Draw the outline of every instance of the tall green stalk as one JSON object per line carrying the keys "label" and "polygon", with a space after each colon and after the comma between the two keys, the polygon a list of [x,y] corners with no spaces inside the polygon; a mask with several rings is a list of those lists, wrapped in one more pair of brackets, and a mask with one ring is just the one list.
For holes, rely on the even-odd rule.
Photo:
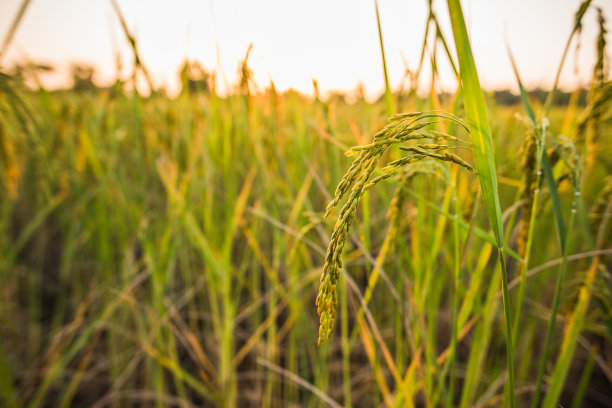
{"label": "tall green stalk", "polygon": [[501,269],[501,273],[506,333],[508,384],[510,395],[510,406],[515,407],[514,386],[514,349],[512,343],[512,324],[504,250],[504,238],[502,216],[497,187],[497,180],[495,163],[487,110],[474,61],[461,7],[459,0],[447,0],[459,62],[461,83],[463,89],[465,108],[472,138],[474,157],[479,176],[482,193],[488,217],[491,224],[496,241]]}

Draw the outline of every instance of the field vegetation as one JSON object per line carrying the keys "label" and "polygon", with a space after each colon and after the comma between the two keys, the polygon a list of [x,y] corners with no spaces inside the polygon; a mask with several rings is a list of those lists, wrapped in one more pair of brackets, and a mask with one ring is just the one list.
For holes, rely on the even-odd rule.
{"label": "field vegetation", "polygon": [[481,90],[459,1],[447,0],[454,32],[445,39],[432,12],[427,27],[437,32],[434,45],[437,58],[449,60],[459,79],[456,93],[439,97],[434,74],[429,95],[419,95],[414,88],[387,91],[378,101],[369,102],[359,93],[349,102],[339,95],[323,98],[313,83],[314,97],[276,90],[274,83],[254,85],[248,63],[249,50],[239,68],[241,78],[230,95],[217,94],[215,74],[188,62],[181,73],[183,92],[175,99],[156,89],[146,96],[124,89],[141,74],[147,79],[146,61],[140,59],[136,40],[122,24],[134,54],[134,76],[103,90],[92,85],[88,69],[75,69],[75,88],[65,92],[25,86],[25,79],[36,82],[36,66],[0,75],[0,405],[8,407],[130,406],[309,407],[367,407],[612,406],[612,92],[605,41],[606,17],[587,0],[578,6],[565,54],[593,15],[601,33],[595,46],[599,55],[589,90],[571,92],[568,100],[553,104],[557,88],[530,94],[522,86],[519,66],[513,66],[521,92],[516,105],[496,104],[494,95]]}

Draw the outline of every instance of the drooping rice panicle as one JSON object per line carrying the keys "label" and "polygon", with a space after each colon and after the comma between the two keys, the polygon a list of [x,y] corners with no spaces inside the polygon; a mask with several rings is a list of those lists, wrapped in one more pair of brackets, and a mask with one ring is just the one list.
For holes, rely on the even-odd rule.
{"label": "drooping rice panicle", "polygon": [[369,181],[387,147],[418,139],[431,138],[439,140],[458,141],[456,137],[437,132],[420,133],[419,131],[436,123],[440,119],[451,121],[466,129],[467,125],[460,119],[453,115],[442,112],[435,111],[393,115],[384,128],[374,134],[371,143],[349,149],[346,156],[357,156],[350,167],[337,186],[334,197],[325,210],[326,218],[348,192],[348,199],[341,209],[330,240],[320,281],[319,293],[316,300],[317,312],[321,318],[318,339],[319,345],[331,336],[334,326],[337,301],[336,288],[342,266],[342,253],[361,195],[376,184],[394,176],[402,167],[427,158],[457,164],[473,172],[473,167],[458,156],[445,150],[454,146],[428,143],[412,146],[400,146],[400,149],[410,151],[414,154],[391,162],[383,168],[384,173]]}

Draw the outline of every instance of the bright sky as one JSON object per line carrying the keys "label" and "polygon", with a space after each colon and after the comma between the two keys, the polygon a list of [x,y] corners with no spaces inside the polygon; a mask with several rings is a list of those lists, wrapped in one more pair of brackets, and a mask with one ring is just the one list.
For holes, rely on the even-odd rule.
{"label": "bright sky", "polygon": [[[142,59],[150,71],[156,86],[164,86],[173,94],[179,90],[178,70],[184,58],[199,60],[207,69],[221,71],[219,87],[223,88],[223,75],[231,84],[237,81],[237,68],[249,45],[253,43],[250,64],[258,84],[263,88],[273,79],[278,90],[293,88],[306,93],[312,93],[312,78],[317,79],[322,91],[339,90],[352,92],[361,81],[369,97],[382,92],[384,85],[374,4],[374,0],[172,0],[117,0],[130,29],[136,36]],[[486,89],[516,88],[505,46],[505,37],[509,42],[527,87],[550,87],[573,23],[573,16],[581,0],[462,0],[463,8],[481,81]],[[86,63],[98,68],[94,78],[99,85],[113,83],[116,75],[115,54],[120,53],[123,66],[122,77],[127,78],[131,73],[132,56],[109,0],[32,0],[9,49],[1,63],[4,68],[23,61],[52,64],[57,72],[43,76],[44,84],[51,87],[70,85],[69,67],[72,62]],[[413,71],[417,67],[427,15],[426,0],[378,0],[391,86],[397,89],[407,67]],[[573,46],[560,84],[566,88],[588,83],[595,59],[596,14],[592,9],[585,17],[580,50],[577,59]],[[1,0],[0,5],[0,40],[4,38],[22,0]],[[445,1],[434,0],[435,10],[445,35],[452,45],[452,34]],[[441,51],[438,56],[443,88],[451,91],[456,83]],[[612,0],[594,0],[592,4],[602,7],[607,17],[612,20]],[[421,79],[429,82],[430,72],[427,63]],[[607,43],[612,44],[610,32]]]}

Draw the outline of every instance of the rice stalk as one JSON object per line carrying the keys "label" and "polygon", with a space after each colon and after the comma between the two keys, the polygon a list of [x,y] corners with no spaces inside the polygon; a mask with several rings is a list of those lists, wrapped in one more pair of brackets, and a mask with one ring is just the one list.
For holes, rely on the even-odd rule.
{"label": "rice stalk", "polygon": [[31,2],[31,0],[22,0],[21,4],[15,17],[14,17],[0,49],[0,58],[4,56],[22,20],[24,16],[27,9]]}
{"label": "rice stalk", "polygon": [[510,406],[514,408],[515,404],[514,373],[514,349],[512,339],[512,322],[508,289],[508,282],[504,251],[504,240],[503,225],[499,198],[497,190],[497,179],[493,147],[490,132],[488,115],[476,69],[461,7],[459,0],[447,0],[452,25],[456,48],[459,59],[460,75],[466,113],[471,132],[474,156],[482,193],[489,221],[492,227],[496,242],[501,270],[504,309],[508,375],[508,386],[510,398]]}
{"label": "rice stalk", "polygon": [[[582,329],[582,322],[592,293],[595,276],[598,269],[599,258],[595,257],[584,280],[584,285],[580,290],[578,300],[565,331],[560,354],[554,369],[548,391],[543,403],[544,407],[552,407],[558,399],[575,348],[577,336]],[[587,124],[596,125],[599,120],[599,114],[601,107],[610,96],[605,94],[605,85],[596,87],[595,84],[601,84],[602,67],[598,62],[595,67],[593,81],[593,88],[598,90],[591,92],[591,99],[587,108],[576,128],[577,134],[584,135]],[[580,202],[581,180],[582,167],[588,168],[589,163],[584,164],[585,153],[582,154],[583,160],[579,159],[577,148],[568,143],[570,158],[564,161],[570,166],[570,174],[575,193],[570,216],[570,232]],[[547,351],[550,340],[558,306],[561,289],[561,281],[564,275],[567,255],[567,242],[563,246],[564,261],[558,278],[545,345],[545,351]],[[542,360],[536,385],[536,392],[532,406],[536,406],[539,396],[539,390],[542,374],[544,370],[545,360]],[[578,145],[587,144],[587,137],[574,139]],[[602,53],[605,42],[598,38],[598,47]],[[585,13],[582,7],[576,14],[576,21]],[[606,31],[601,17],[600,19],[600,34]],[[602,245],[598,240],[597,249]],[[583,152],[588,150],[588,144]]]}
{"label": "rice stalk", "polygon": [[[529,231],[531,230],[533,209],[535,207],[534,202],[534,198],[536,191],[537,181],[536,172],[539,171],[536,163],[538,155],[536,153],[536,141],[534,131],[530,129],[522,147],[522,154],[523,158],[521,162],[521,167],[523,174],[522,186],[520,194],[521,200],[521,228],[517,240],[518,252],[521,257],[525,258],[528,246]],[[524,267],[527,268],[527,263]]]}
{"label": "rice stalk", "polygon": [[382,33],[378,3],[378,0],[374,0],[379,40],[384,75],[385,87],[385,100],[386,104],[387,116],[391,116],[395,111],[393,96],[390,88],[385,55]]}
{"label": "rice stalk", "polygon": [[582,28],[582,19],[591,4],[592,0],[584,0],[580,5],[574,16],[573,28],[566,43],[560,63],[553,84],[552,90],[548,94],[544,106],[545,116],[549,116],[550,112],[561,74],[571,43],[575,35],[581,32]]}
{"label": "rice stalk", "polygon": [[134,58],[134,67],[135,67],[133,75],[134,82],[133,85],[136,93],[136,79],[137,71],[140,70],[143,74],[148,86],[150,91],[153,92],[154,88],[152,80],[149,73],[140,56],[137,46],[136,39],[130,32],[126,22],[117,2],[117,0],[111,0],[111,4],[116,13],[122,28],[124,35],[132,50]]}
{"label": "rice stalk", "polygon": [[[342,252],[348,235],[348,231],[354,219],[359,200],[364,192],[376,184],[395,175],[400,168],[421,160],[427,157],[458,164],[469,169],[473,168],[467,162],[455,155],[447,152],[442,155],[429,151],[431,146],[422,145],[426,148],[409,148],[414,154],[390,163],[387,167],[383,168],[384,174],[375,178],[368,182],[386,149],[399,141],[403,142],[413,138],[413,132],[418,131],[435,122],[425,120],[435,118],[448,120],[454,122],[467,129],[467,125],[460,119],[451,114],[440,112],[419,112],[394,115],[382,130],[374,134],[371,143],[348,152],[359,152],[357,157],[338,185],[333,199],[327,207],[325,215],[327,217],[343,197],[348,194],[347,200],[340,212],[332,234],[325,258],[325,262],[320,282],[319,292],[316,300],[317,312],[320,317],[320,324],[318,341],[319,345],[325,340],[330,338],[334,327],[335,313],[337,301],[336,292],[336,286],[342,266]],[[440,150],[436,145],[433,150]]]}

